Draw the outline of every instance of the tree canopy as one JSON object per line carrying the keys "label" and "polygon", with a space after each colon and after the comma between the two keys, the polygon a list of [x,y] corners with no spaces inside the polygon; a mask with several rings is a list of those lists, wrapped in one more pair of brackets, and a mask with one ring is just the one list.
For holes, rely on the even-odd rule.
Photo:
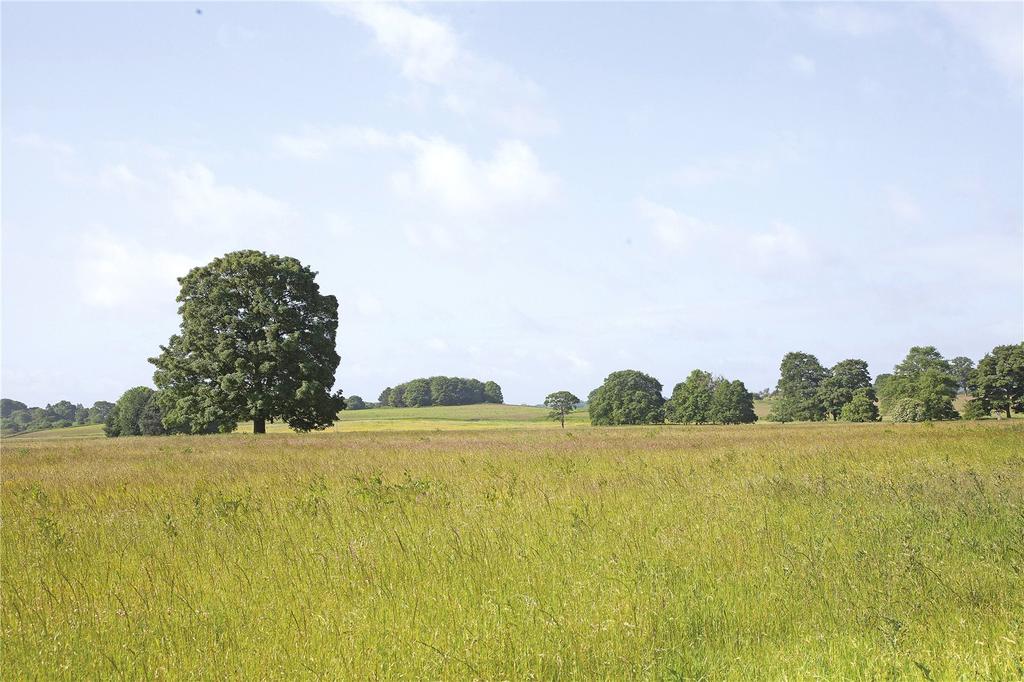
{"label": "tree canopy", "polygon": [[564,429],[565,419],[566,415],[574,411],[581,401],[578,397],[568,391],[563,390],[549,394],[545,399],[544,405],[550,409],[548,417],[551,419],[558,419]]}
{"label": "tree canopy", "polygon": [[249,250],[229,253],[179,279],[181,332],[172,336],[160,355],[150,360],[156,367],[154,381],[161,392],[165,426],[200,433],[214,423],[219,431],[232,431],[239,421],[253,420],[255,433],[264,433],[266,421],[282,420],[298,432],[330,427],[345,404],[341,392],[331,393],[339,360],[335,345],[338,322],[338,305],[335,296],[321,294],[313,272],[295,259]]}
{"label": "tree canopy", "polygon": [[96,401],[90,409],[64,399],[42,407],[29,407],[25,402],[4,398],[0,402],[0,432],[4,435],[89,424],[103,424],[113,404],[106,401]]}
{"label": "tree canopy", "polygon": [[661,393],[662,384],[647,374],[634,370],[615,371],[607,377],[602,385],[590,393],[588,401],[590,418],[593,425],[655,424],[664,422],[664,399]]}
{"label": "tree canopy", "polygon": [[482,382],[472,378],[435,376],[427,378],[417,378],[393,387],[387,387],[381,393],[378,399],[381,407],[421,407],[435,405],[460,405],[490,403],[504,403],[500,386],[493,381]]}
{"label": "tree canopy", "polygon": [[713,421],[711,413],[716,381],[710,373],[696,368],[688,376],[685,381],[676,384],[670,398],[665,405],[665,415],[668,422],[691,424],[701,424]]}
{"label": "tree canopy", "polygon": [[988,411],[996,410],[1003,413],[1008,417],[1013,416],[1011,411],[1024,412],[1024,342],[1014,345],[1000,345],[984,356],[971,376],[970,389],[980,403],[977,409]]}
{"label": "tree canopy", "polygon": [[821,399],[818,388],[829,374],[814,355],[802,352],[790,352],[783,357],[780,367],[780,377],[777,387],[775,401],[768,419],[772,421],[786,422],[793,421],[818,421],[825,418],[826,408]]}
{"label": "tree canopy", "polygon": [[[904,360],[895,367],[892,376],[881,385],[879,391],[883,413],[888,413],[895,421],[897,415],[891,413],[900,404],[900,417],[905,421],[956,419],[960,417],[953,405],[953,400],[956,396],[958,383],[950,365],[933,346],[911,347]],[[916,403],[912,405],[903,400],[912,400]]]}
{"label": "tree canopy", "polygon": [[840,418],[844,406],[851,402],[856,391],[861,390],[867,391],[866,397],[874,401],[875,397],[867,362],[857,359],[847,359],[836,364],[827,374],[818,387],[817,396],[825,410],[835,421]]}

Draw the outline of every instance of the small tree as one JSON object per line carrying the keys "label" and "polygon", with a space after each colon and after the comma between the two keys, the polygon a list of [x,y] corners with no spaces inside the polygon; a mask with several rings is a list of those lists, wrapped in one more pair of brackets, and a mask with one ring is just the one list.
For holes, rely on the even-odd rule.
{"label": "small tree", "polygon": [[986,405],[984,400],[976,398],[968,400],[961,415],[963,419],[970,420],[979,420],[988,417],[992,410]]}
{"label": "small tree", "polygon": [[366,404],[364,400],[360,396],[356,395],[352,395],[346,399],[346,409],[353,410],[359,410],[366,409]]}
{"label": "small tree", "polygon": [[550,409],[549,418],[559,420],[561,425],[564,429],[565,419],[566,415],[574,411],[581,401],[575,395],[568,391],[559,391],[548,395],[545,399],[544,405]]}
{"label": "small tree", "polygon": [[843,421],[852,422],[873,422],[879,420],[879,412],[875,402],[875,397],[873,389],[869,388],[858,388],[853,394],[849,402],[843,405],[840,417]]}
{"label": "small tree", "polygon": [[818,397],[827,412],[834,420],[838,420],[844,406],[852,400],[855,391],[871,387],[871,379],[866,361],[857,359],[847,359],[836,364],[822,381],[818,389]]}
{"label": "small tree", "polygon": [[143,414],[156,392],[147,386],[139,386],[127,390],[117,401],[113,409],[109,413],[104,428],[105,434],[110,437],[143,435],[141,423]]}
{"label": "small tree", "polygon": [[654,378],[644,373],[633,370],[625,370],[611,373],[601,386],[589,394],[589,412],[592,425],[656,424],[664,422],[664,399],[661,394],[662,384]]}
{"label": "small tree", "polygon": [[389,407],[393,405],[393,389],[390,387],[386,387],[380,394],[378,398],[378,402],[381,407]]}
{"label": "small tree", "polygon": [[960,418],[952,403],[957,393],[957,380],[954,376],[950,365],[932,345],[923,347],[912,347],[903,361],[895,367],[892,376],[879,386],[878,396],[881,400],[883,413],[888,413],[903,399],[912,399],[922,406],[923,414],[921,420],[939,420]]}

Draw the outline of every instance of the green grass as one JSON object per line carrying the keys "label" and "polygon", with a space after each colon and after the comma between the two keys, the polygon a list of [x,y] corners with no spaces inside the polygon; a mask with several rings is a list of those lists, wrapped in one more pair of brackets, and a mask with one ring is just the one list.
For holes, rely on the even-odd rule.
{"label": "green grass", "polygon": [[2,472],[2,679],[189,678],[326,679],[780,679],[1020,679],[1024,671],[1024,423],[754,425],[745,427],[533,428],[526,428],[107,439],[4,440]]}

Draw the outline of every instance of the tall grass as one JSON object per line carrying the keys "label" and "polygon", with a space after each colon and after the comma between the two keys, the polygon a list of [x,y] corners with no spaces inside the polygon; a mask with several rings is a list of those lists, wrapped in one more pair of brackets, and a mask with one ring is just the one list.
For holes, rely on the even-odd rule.
{"label": "tall grass", "polygon": [[2,678],[486,679],[589,678],[1020,678],[1024,668],[1024,423],[923,424],[500,430],[32,441],[4,441],[2,470]]}

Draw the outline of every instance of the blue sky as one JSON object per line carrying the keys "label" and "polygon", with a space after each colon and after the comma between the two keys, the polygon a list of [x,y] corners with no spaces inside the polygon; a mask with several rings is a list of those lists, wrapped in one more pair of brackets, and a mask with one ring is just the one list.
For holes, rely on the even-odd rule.
{"label": "blue sky", "polygon": [[978,358],[995,345],[1024,339],[1024,141],[1022,137],[1022,4],[252,4],[3,4],[2,13],[3,272],[2,395],[37,404],[66,399],[90,404],[151,380],[150,358],[177,328],[175,277],[230,250],[254,248],[295,256],[318,272],[321,287],[341,301],[339,388],[374,400],[382,388],[420,375],[449,374],[497,380],[509,402],[535,403],[563,388],[583,397],[612,370],[644,369],[670,387],[696,367],[743,380],[751,390],[773,386],[785,351],[812,351],[827,365],[851,356],[868,360],[873,374],[891,370],[911,345],[934,344],[946,355]]}

